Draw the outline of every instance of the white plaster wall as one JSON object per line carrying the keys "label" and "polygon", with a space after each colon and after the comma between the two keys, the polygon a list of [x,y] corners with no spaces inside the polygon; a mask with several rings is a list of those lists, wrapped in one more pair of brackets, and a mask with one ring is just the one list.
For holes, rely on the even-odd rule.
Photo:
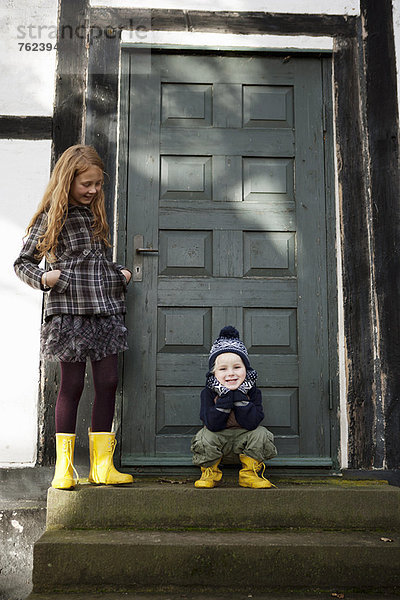
{"label": "white plaster wall", "polygon": [[[30,2],[23,0],[1,0],[0,8],[0,114],[4,115],[35,116],[47,116],[53,113],[56,50],[42,50],[40,44],[50,44],[54,48],[56,41],[58,0],[37,0]],[[38,44],[37,51],[33,50],[32,44]]]}
{"label": "white plaster wall", "polygon": [[0,181],[0,278],[1,300],[0,323],[1,338],[0,359],[3,387],[0,405],[0,466],[18,466],[34,464],[36,457],[37,435],[37,408],[39,373],[39,336],[41,317],[42,293],[26,285],[17,278],[13,269],[13,263],[20,251],[25,230],[42,196],[49,177],[51,141],[0,140],[0,163],[2,170]]}
{"label": "white plaster wall", "polygon": [[360,15],[360,4],[359,0],[149,0],[145,1],[141,0],[90,0],[91,6],[100,6],[138,8],[152,8],[223,11],[255,11],[279,13],[318,14],[329,14]]}
{"label": "white plaster wall", "polygon": [[[5,386],[0,404],[0,466],[13,466],[34,465],[36,458],[37,436],[37,409],[39,374],[39,339],[42,299],[42,294],[28,287],[17,279],[12,266],[22,246],[22,240],[27,224],[40,200],[49,177],[51,141],[0,140],[0,163],[1,167],[0,188],[0,269],[1,303],[0,323],[3,342],[0,349],[1,371]],[[31,3],[24,0],[3,0],[0,5],[0,114],[20,116],[50,116],[53,112],[56,54],[55,50],[58,0],[37,0]],[[52,50],[42,49],[40,44],[51,44]],[[38,44],[36,52],[32,44]]]}

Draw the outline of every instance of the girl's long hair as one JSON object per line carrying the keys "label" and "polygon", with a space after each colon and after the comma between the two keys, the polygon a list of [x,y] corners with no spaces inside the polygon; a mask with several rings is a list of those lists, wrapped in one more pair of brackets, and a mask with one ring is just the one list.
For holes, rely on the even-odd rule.
{"label": "girl's long hair", "polygon": [[[55,250],[57,246],[59,235],[68,215],[68,207],[70,187],[75,177],[83,173],[91,166],[98,166],[103,173],[104,164],[94,148],[90,146],[76,145],[68,148],[60,157],[55,166],[43,197],[27,228],[28,235],[39,216],[44,211],[47,215],[47,229],[37,242],[37,259],[45,257],[48,262],[56,261]],[[91,210],[93,214],[92,233],[94,239],[103,241],[106,246],[110,247],[109,236],[109,227],[107,222],[103,188],[95,195],[90,205]]]}

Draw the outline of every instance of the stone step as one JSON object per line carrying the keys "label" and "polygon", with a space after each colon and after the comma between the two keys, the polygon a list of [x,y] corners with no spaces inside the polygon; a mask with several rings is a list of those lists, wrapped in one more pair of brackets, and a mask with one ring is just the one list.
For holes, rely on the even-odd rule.
{"label": "stone step", "polygon": [[45,529],[46,515],[46,506],[44,501],[23,500],[8,502],[0,499],[0,600],[19,600],[26,597],[31,589],[31,578],[33,559],[33,545],[40,537]]}
{"label": "stone step", "polygon": [[34,592],[69,591],[154,591],[161,590],[182,591],[211,590],[215,592],[244,591],[250,588],[259,591],[293,588],[352,589],[392,589],[400,585],[400,540],[387,531],[384,536],[377,532],[325,532],[313,531],[245,532],[203,532],[62,530],[47,531],[35,545],[33,578]]}
{"label": "stone step", "polygon": [[206,594],[202,594],[187,592],[182,596],[182,593],[158,592],[155,594],[142,593],[106,592],[103,593],[93,592],[74,593],[70,594],[64,592],[47,594],[43,593],[32,593],[27,600],[99,600],[142,600],[250,600],[334,600],[338,598],[345,598],[345,600],[400,600],[398,595],[382,592],[370,593],[372,592],[360,593],[354,592],[345,594],[338,589],[335,591],[322,591],[292,590],[287,592],[267,593],[253,593],[251,586],[243,593],[235,593],[231,592],[227,593],[213,592]]}
{"label": "stone step", "polygon": [[290,528],[314,528],[332,530],[352,529],[365,530],[389,529],[393,531],[400,531],[400,488],[382,484],[302,485],[283,485],[276,489],[261,490],[240,488],[236,485],[202,490],[194,488],[192,484],[175,484],[140,483],[127,487],[79,485],[72,491],[49,489],[48,496],[47,529],[112,529],[116,528],[149,529],[237,529],[258,530]]}

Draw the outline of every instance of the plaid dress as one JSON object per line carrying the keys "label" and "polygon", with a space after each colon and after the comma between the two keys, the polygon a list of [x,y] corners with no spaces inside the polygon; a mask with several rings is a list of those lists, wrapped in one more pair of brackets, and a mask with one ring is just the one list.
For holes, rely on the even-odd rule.
{"label": "plaid dress", "polygon": [[88,357],[92,361],[97,361],[107,356],[123,351],[127,349],[127,329],[124,324],[123,315],[96,316],[60,314],[52,316],[42,324],[40,341],[41,357],[51,361],[74,362],[85,362]]}
{"label": "plaid dress", "polygon": [[[41,353],[43,358],[72,362],[83,361],[88,357],[92,360],[99,360],[104,357],[127,349],[127,330],[124,324],[125,300],[127,281],[121,270],[125,268],[113,262],[107,257],[107,251],[102,241],[92,239],[92,214],[89,207],[82,206],[70,206],[67,218],[60,234],[56,250],[56,261],[50,265],[50,269],[59,269],[61,273],[59,280],[48,292],[45,303],[44,318],[41,333]],[[39,267],[40,260],[35,257],[37,244],[47,225],[47,215],[43,212],[36,221],[14,265],[14,269],[21,280],[34,288],[44,290],[41,279],[45,269]]]}

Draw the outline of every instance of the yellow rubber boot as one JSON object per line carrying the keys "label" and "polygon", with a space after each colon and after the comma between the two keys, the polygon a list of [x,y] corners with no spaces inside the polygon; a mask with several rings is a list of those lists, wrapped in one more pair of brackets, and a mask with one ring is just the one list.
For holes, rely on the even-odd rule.
{"label": "yellow rubber boot", "polygon": [[[243,487],[256,488],[272,488],[276,487],[269,480],[264,477],[265,464],[241,453],[240,458],[243,468],[239,472],[239,485]],[[261,469],[261,475],[259,478],[258,473]]]}
{"label": "yellow rubber boot", "polygon": [[115,433],[109,432],[93,432],[89,431],[90,470],[89,477],[89,482],[99,484],[115,485],[124,484],[129,484],[133,482],[133,477],[129,474],[121,473],[114,467],[113,460],[113,456],[116,446]]}
{"label": "yellow rubber boot", "polygon": [[195,487],[200,488],[213,488],[217,482],[221,481],[222,475],[222,471],[218,468],[221,458],[213,465],[209,467],[201,467],[202,474],[200,479],[195,482]]}
{"label": "yellow rubber boot", "polygon": [[[75,440],[75,434],[70,434],[56,433],[56,464],[54,477],[51,484],[53,488],[60,489],[69,489],[74,488],[78,480],[78,474],[74,468],[73,463]],[[74,477],[74,471],[76,475],[76,480]]]}

